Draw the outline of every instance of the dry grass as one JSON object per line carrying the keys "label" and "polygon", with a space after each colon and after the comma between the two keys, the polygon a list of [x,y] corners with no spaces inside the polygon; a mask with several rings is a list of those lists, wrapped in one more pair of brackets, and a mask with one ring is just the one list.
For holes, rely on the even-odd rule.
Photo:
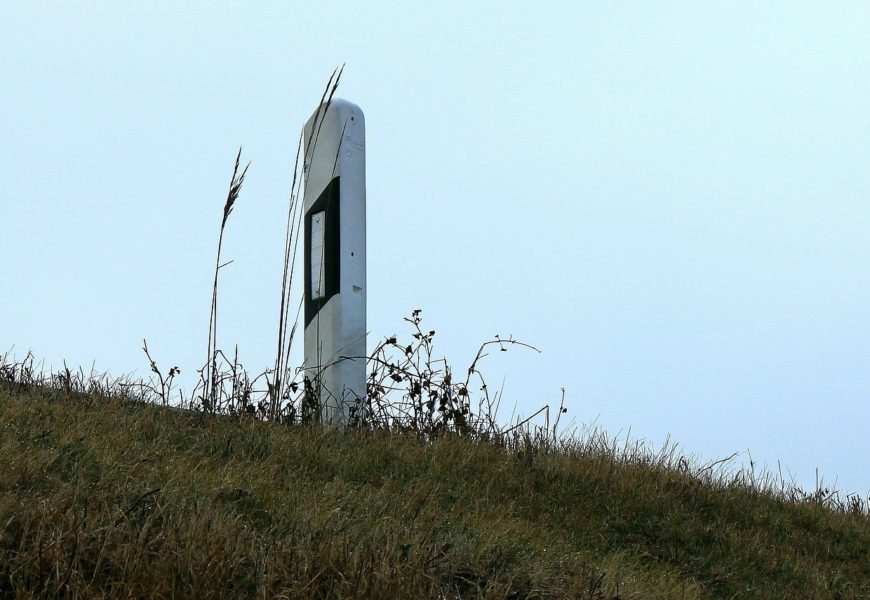
{"label": "dry grass", "polygon": [[174,411],[108,393],[109,386],[87,386],[72,373],[41,385],[12,378],[8,367],[0,387],[0,597],[379,598],[866,598],[870,593],[870,521],[860,505],[793,493],[751,483],[745,473],[694,467],[671,447],[655,454],[639,446],[618,446],[598,432],[556,443],[520,435],[499,444],[447,435],[429,440],[381,431],[340,431]]}
{"label": "dry grass", "polygon": [[[240,194],[243,183],[249,167],[249,163],[239,172],[242,148],[237,154],[226,200],[224,204],[217,247],[210,311],[208,339],[208,357],[204,368],[203,381],[202,407],[207,410],[214,410],[219,382],[218,367],[217,363],[219,354],[217,342],[218,307],[218,286],[220,270],[229,263],[221,264],[221,257],[222,244],[227,221]],[[153,359],[151,363],[152,368],[162,380],[162,375],[156,368]],[[146,344],[145,349],[146,356],[148,354]]]}

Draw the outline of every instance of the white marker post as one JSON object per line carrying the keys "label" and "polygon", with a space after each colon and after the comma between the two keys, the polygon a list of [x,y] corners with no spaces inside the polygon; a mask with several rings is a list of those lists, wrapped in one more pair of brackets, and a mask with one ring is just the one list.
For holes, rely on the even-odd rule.
{"label": "white marker post", "polygon": [[365,126],[363,113],[358,106],[340,99],[334,99],[316,110],[304,127],[305,159],[304,224],[305,275],[304,308],[304,369],[306,378],[321,408],[322,421],[342,426],[347,425],[366,392],[366,255]]}

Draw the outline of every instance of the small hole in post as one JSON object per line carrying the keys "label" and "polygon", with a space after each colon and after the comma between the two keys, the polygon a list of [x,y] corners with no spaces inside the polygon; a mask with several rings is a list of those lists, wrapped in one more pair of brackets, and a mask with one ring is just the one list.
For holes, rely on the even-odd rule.
{"label": "small hole in post", "polygon": [[350,252],[352,258],[354,256],[354,252],[352,251]]}

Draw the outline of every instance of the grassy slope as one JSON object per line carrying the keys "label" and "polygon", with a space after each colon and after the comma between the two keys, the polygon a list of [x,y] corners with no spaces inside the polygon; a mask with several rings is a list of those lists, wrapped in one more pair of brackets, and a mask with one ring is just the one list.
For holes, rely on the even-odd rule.
{"label": "grassy slope", "polygon": [[831,510],[811,502],[785,502],[746,486],[718,484],[636,458],[619,460],[590,442],[562,452],[508,451],[459,439],[442,439],[426,446],[410,436],[366,435],[206,418],[121,402],[72,397],[56,390],[0,387],[0,597],[64,595],[87,597],[381,597],[754,598],[870,598],[870,519],[862,514]]}

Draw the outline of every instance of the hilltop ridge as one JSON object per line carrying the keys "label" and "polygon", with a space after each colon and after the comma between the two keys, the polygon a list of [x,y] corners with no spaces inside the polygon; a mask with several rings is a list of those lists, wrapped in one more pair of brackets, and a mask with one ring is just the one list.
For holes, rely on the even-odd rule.
{"label": "hilltop ridge", "polygon": [[549,446],[526,437],[508,445],[447,435],[430,440],[388,432],[337,431],[315,426],[283,426],[247,418],[211,419],[96,393],[79,393],[55,387],[0,384],[0,597],[89,597],[490,598],[870,598],[870,519],[861,503],[827,504],[808,495],[776,493],[735,473],[723,475],[691,466],[680,455],[613,447],[600,435]]}

